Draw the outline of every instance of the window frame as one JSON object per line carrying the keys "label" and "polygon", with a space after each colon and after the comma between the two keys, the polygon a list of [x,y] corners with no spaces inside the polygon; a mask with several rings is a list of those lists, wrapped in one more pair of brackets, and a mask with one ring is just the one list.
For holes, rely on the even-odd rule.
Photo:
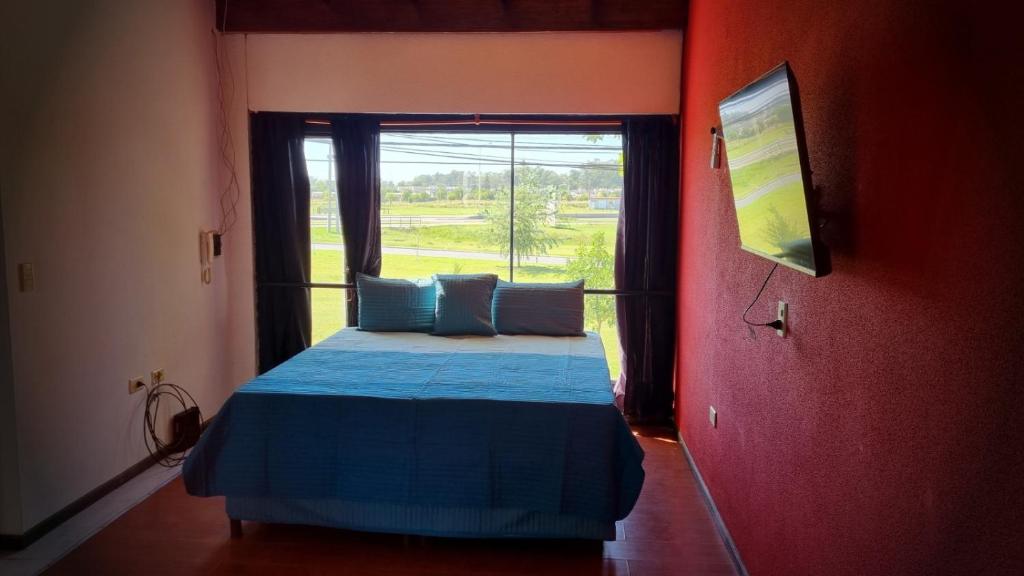
{"label": "window frame", "polygon": [[[382,124],[381,132],[425,132],[468,133],[494,132],[511,134],[509,167],[511,172],[510,193],[510,245],[509,250],[510,280],[514,281],[514,220],[515,198],[515,135],[544,133],[557,134],[613,134],[624,136],[621,126],[622,116],[515,116],[421,115],[377,115]],[[306,119],[305,138],[332,138],[330,116],[311,114]],[[586,288],[583,293],[591,295],[632,296],[668,296],[672,293],[646,290],[631,290]],[[356,288],[354,284],[313,282],[304,283],[264,282],[264,286],[340,289],[348,290]]]}

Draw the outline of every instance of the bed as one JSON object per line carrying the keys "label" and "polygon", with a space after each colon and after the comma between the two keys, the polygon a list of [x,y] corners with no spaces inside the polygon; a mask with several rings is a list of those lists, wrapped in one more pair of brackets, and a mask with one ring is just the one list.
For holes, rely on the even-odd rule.
{"label": "bed", "polygon": [[226,495],[226,508],[234,530],[238,520],[328,526],[358,530],[434,536],[488,538],[572,538],[614,540],[615,522],[630,513],[644,481],[643,452],[614,403],[600,337],[592,332],[583,337],[510,336],[482,337],[441,337],[415,333],[370,333],[349,327],[239,388],[227,401],[186,460],[182,471],[188,493],[198,496]]}

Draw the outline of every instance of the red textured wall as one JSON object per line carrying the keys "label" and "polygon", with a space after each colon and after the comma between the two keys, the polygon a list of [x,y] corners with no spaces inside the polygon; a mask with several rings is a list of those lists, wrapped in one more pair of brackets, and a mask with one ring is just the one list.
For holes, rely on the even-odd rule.
{"label": "red textured wall", "polygon": [[[1024,207],[1024,44],[1020,14],[965,2],[691,0],[684,60],[680,283],[677,418],[682,433],[751,574],[1024,574],[1024,477],[1022,424],[1024,377]],[[782,340],[766,329],[753,336],[739,319],[772,263],[741,251],[727,170],[709,170],[710,126],[719,125],[717,102],[783,60],[789,61],[799,87],[810,163],[822,211],[830,216],[824,240],[831,246],[834,273],[818,280],[781,267],[751,316],[769,321],[779,298],[790,302],[792,336]],[[719,427],[713,430],[707,416],[709,404],[718,409]]]}

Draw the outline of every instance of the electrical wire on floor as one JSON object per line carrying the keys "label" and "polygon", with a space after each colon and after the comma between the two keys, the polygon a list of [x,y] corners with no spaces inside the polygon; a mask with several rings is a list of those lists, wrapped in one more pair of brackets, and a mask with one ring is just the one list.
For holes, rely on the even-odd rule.
{"label": "electrical wire on floor", "polygon": [[776,262],[768,274],[753,300],[747,307],[742,315],[742,319],[748,326],[755,327],[768,327],[776,329],[782,329],[782,322],[777,319],[771,322],[763,323],[758,323],[752,322],[747,319],[747,314],[760,298],[768,283],[774,274],[780,264]]}
{"label": "electrical wire on floor", "polygon": [[144,438],[147,449],[153,461],[167,468],[176,467],[184,461],[186,456],[185,449],[177,447],[174,443],[168,444],[162,440],[156,430],[156,420],[162,399],[169,397],[170,401],[176,401],[181,407],[182,413],[194,407],[199,414],[199,422],[203,421],[197,403],[188,391],[181,387],[172,383],[162,383],[148,389],[147,393],[144,418]]}

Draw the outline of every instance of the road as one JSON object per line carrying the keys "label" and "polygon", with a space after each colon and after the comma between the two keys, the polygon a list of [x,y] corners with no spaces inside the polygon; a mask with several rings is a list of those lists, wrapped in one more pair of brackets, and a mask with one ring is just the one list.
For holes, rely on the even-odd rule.
{"label": "road", "polygon": [[802,175],[798,173],[781,176],[765,184],[749,194],[741,198],[735,199],[735,204],[736,208],[742,208],[748,206],[757,200],[783,187],[793,183],[802,181]]}
{"label": "road", "polygon": [[741,156],[729,159],[729,166],[730,170],[737,170],[742,168],[769,158],[796,151],[796,140],[792,137],[783,137],[765,144]]}
{"label": "road", "polygon": [[[466,259],[508,262],[508,257],[495,253],[431,249],[396,247],[382,247],[382,252],[386,254],[409,255],[413,256],[459,258]],[[564,265],[568,262],[568,258],[555,256],[522,257],[523,263],[559,265]],[[314,243],[311,248],[319,250],[327,250],[342,251],[345,247],[340,244]]]}

